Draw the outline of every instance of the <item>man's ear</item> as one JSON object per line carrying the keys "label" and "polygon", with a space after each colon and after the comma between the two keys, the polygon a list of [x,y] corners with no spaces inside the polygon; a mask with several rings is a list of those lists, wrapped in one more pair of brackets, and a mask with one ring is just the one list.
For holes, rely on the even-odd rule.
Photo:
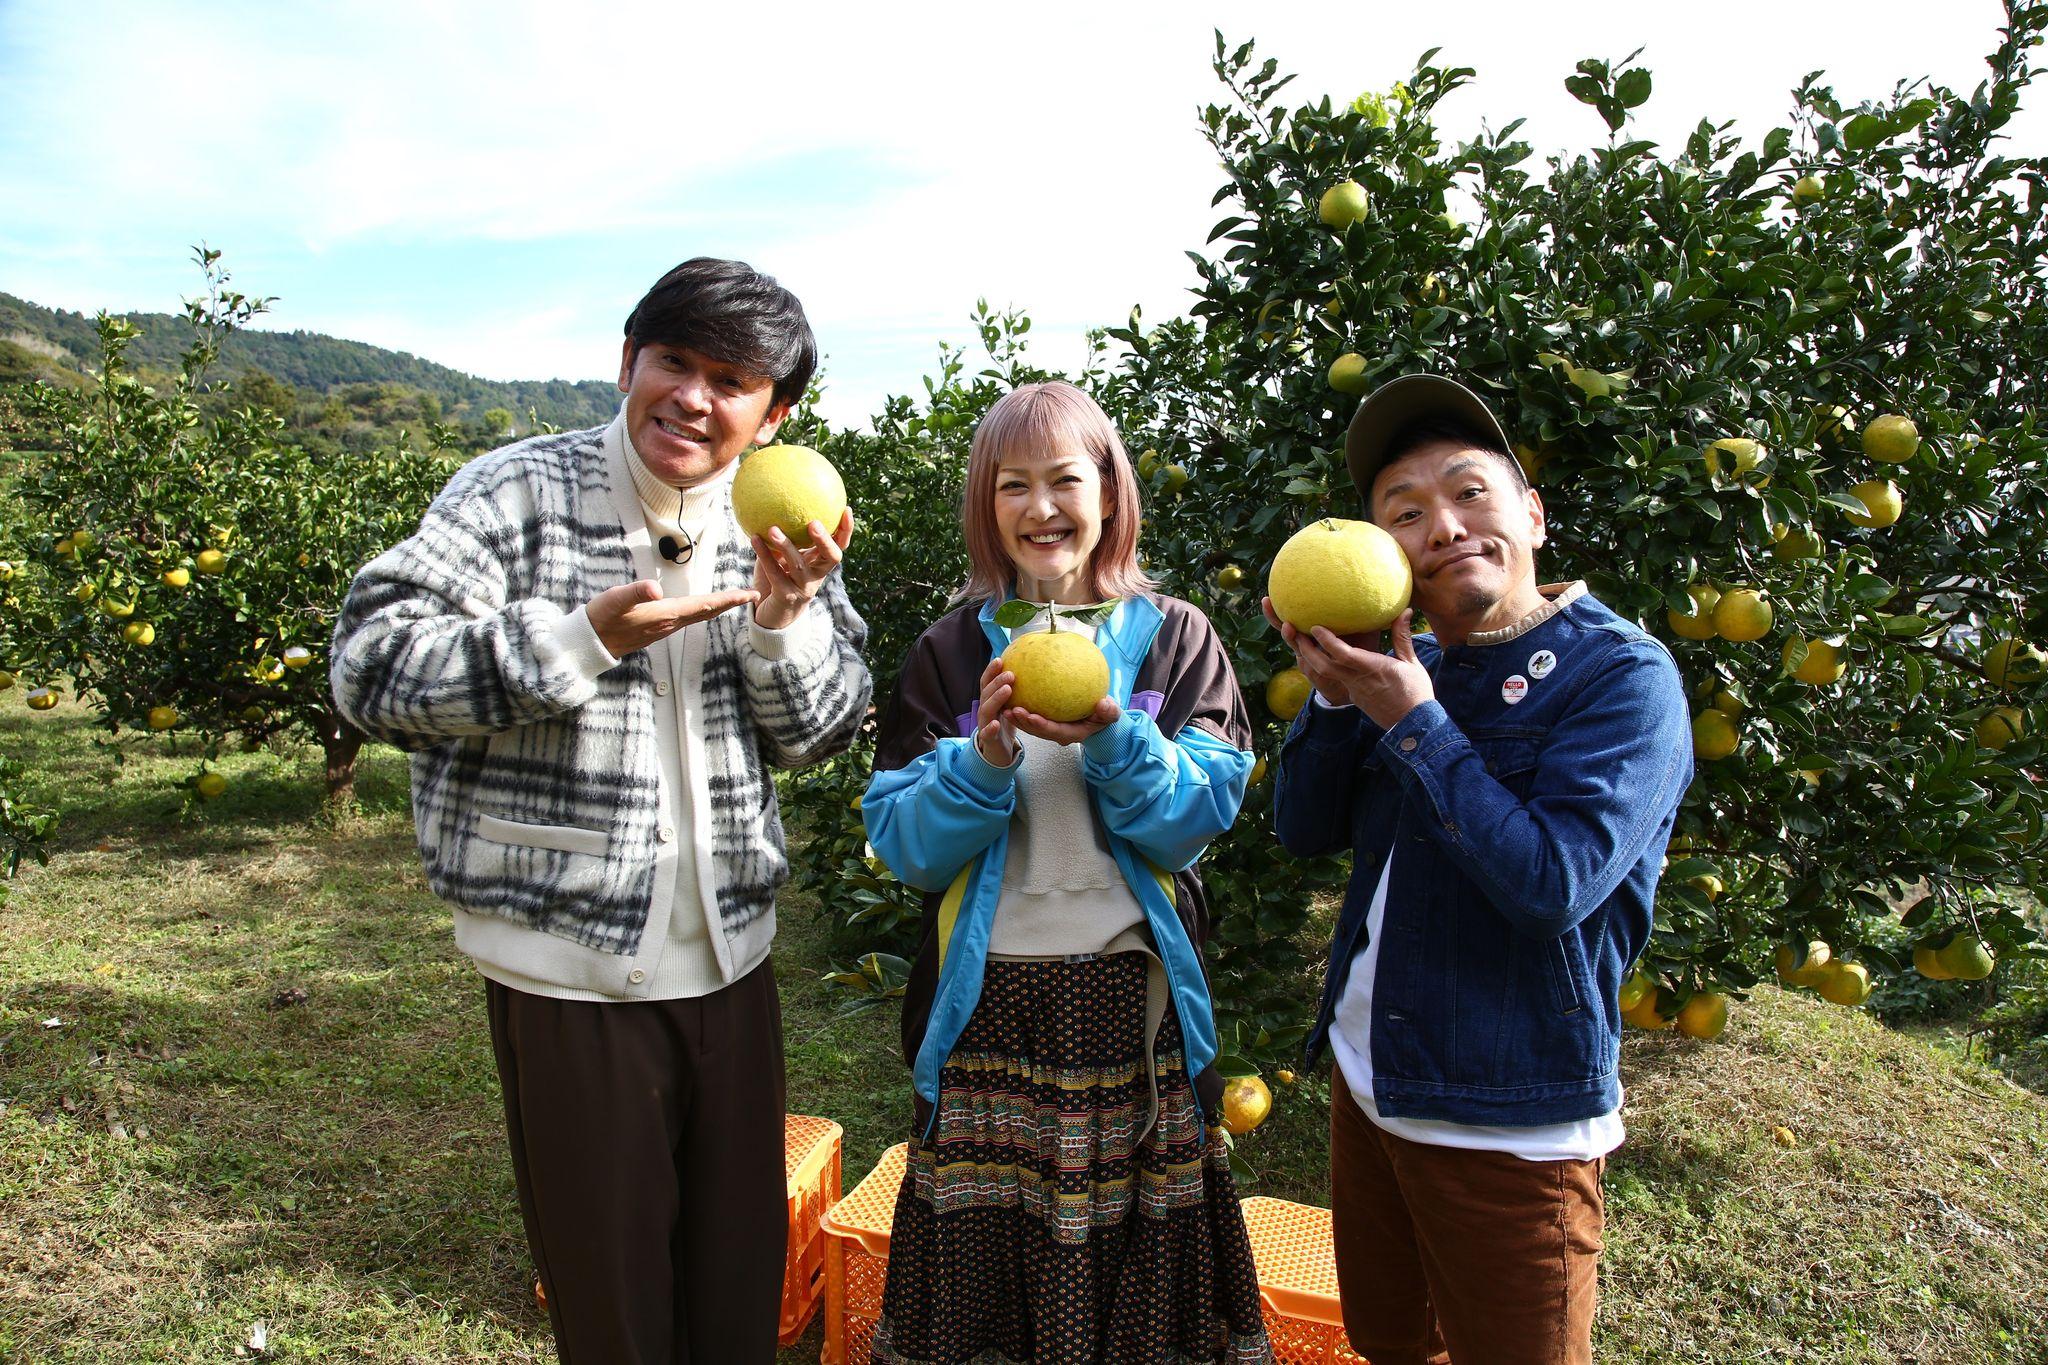
{"label": "man's ear", "polygon": [[623,393],[630,392],[632,367],[636,352],[636,342],[629,336],[624,341],[622,346],[620,371],[617,383],[618,390]]}
{"label": "man's ear", "polygon": [[1533,527],[1532,547],[1539,547],[1545,544],[1547,539],[1547,524],[1546,513],[1540,496],[1534,488],[1527,488],[1525,492],[1527,504]]}
{"label": "man's ear", "polygon": [[777,430],[791,410],[793,404],[785,402],[771,407],[764,418],[754,437],[754,445],[764,445],[772,441]]}

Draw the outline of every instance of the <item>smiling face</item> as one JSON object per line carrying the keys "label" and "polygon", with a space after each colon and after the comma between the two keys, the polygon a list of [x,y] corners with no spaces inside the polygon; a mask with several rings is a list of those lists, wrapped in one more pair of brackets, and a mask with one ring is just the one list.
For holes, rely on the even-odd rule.
{"label": "smiling face", "polygon": [[618,388],[626,395],[626,427],[634,448],[650,472],[671,487],[688,488],[718,475],[749,446],[770,440],[788,407],[773,403],[773,380],[682,345],[643,343],[636,351],[630,338],[623,348]]}
{"label": "smiling face", "polygon": [[997,467],[994,484],[994,522],[1004,550],[1015,567],[1016,594],[1031,600],[1083,604],[1095,601],[1091,559],[1101,539],[1105,506],[1104,487],[1094,459],[1086,452],[1056,448],[1046,452],[1013,452]]}
{"label": "smiling face", "polygon": [[1373,485],[1373,520],[1397,539],[1414,570],[1413,604],[1446,644],[1462,643],[1469,634],[1509,627],[1543,604],[1532,556],[1547,534],[1544,512],[1539,495],[1519,483],[1500,457],[1456,441],[1438,440],[1421,446],[1380,470]]}

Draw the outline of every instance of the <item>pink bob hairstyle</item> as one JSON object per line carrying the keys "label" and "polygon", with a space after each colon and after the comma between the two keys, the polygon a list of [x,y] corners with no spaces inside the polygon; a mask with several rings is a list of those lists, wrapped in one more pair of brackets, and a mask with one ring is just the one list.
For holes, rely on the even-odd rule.
{"label": "pink bob hairstyle", "polygon": [[1095,464],[1103,488],[1105,508],[1100,539],[1090,559],[1093,597],[1099,601],[1152,591],[1158,585],[1138,565],[1136,555],[1140,505],[1136,475],[1120,437],[1101,407],[1079,388],[1061,380],[1021,386],[995,402],[972,437],[962,507],[963,530],[970,561],[969,576],[953,600],[975,602],[1004,597],[1014,589],[1015,566],[1002,541],[993,512],[997,473],[1005,462],[1021,456],[1085,453]]}

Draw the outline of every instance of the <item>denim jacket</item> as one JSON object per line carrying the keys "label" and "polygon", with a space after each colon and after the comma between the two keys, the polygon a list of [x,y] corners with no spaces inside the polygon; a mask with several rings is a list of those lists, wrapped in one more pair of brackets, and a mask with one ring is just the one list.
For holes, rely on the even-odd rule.
{"label": "denim jacket", "polygon": [[1619,1107],[1619,984],[1650,938],[1660,862],[1693,767],[1688,710],[1677,668],[1663,645],[1574,585],[1543,589],[1550,603],[1517,626],[1442,649],[1427,635],[1416,638],[1416,654],[1433,679],[1435,695],[1384,732],[1356,708],[1303,707],[1283,747],[1274,802],[1278,838],[1294,854],[1311,857],[1350,845],[1354,861],[1306,1057],[1319,1055],[1356,954],[1384,860],[1394,858],[1375,981],[1371,1039],[1375,1103],[1386,1116],[1520,1126],[1579,1121]]}

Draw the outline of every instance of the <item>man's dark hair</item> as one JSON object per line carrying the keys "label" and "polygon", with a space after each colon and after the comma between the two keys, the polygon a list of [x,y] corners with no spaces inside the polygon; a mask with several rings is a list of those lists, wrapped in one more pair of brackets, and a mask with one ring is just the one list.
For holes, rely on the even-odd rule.
{"label": "man's dark hair", "polygon": [[1382,461],[1374,476],[1374,485],[1393,466],[1426,446],[1441,442],[1451,442],[1492,455],[1509,469],[1517,488],[1528,488],[1527,478],[1519,462],[1496,434],[1452,414],[1432,413],[1417,417],[1398,428],[1387,441]]}
{"label": "man's dark hair", "polygon": [[720,362],[737,365],[773,380],[775,405],[793,403],[803,396],[815,371],[818,357],[815,338],[799,300],[773,279],[738,261],[698,256],[672,268],[641,298],[623,327],[636,355],[642,345],[663,344],[687,347]]}

